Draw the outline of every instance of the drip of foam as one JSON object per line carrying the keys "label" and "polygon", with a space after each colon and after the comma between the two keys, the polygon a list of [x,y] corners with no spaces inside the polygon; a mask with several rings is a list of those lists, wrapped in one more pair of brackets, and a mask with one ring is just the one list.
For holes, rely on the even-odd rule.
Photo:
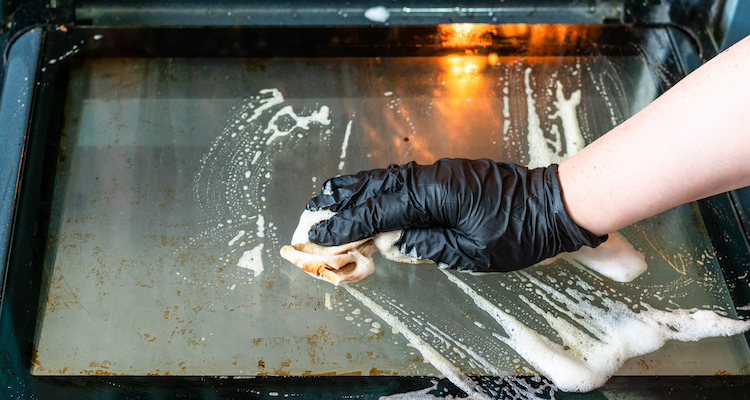
{"label": "drip of foam", "polygon": [[265,237],[265,223],[264,218],[263,216],[259,214],[257,218],[256,224],[257,226],[257,237],[261,238]]}
{"label": "drip of foam", "polygon": [[487,360],[472,349],[459,341],[454,339],[431,323],[427,321],[428,328],[425,329],[437,337],[438,337],[445,342],[449,342],[454,346],[459,348],[470,356],[474,361],[478,362],[487,373],[496,376],[506,376],[510,374],[509,372],[501,370]]}
{"label": "drip of foam", "polygon": [[438,389],[438,381],[432,381],[433,385],[429,387],[420,390],[409,392],[401,393],[385,396],[380,397],[379,400],[435,400],[440,398],[428,393]]}
{"label": "drip of foam", "polygon": [[503,90],[504,95],[503,98],[503,115],[504,119],[503,126],[503,133],[505,136],[508,132],[511,124],[510,115],[510,109],[508,91],[507,85]]}
{"label": "drip of foam", "polygon": [[524,78],[527,107],[528,138],[529,168],[534,168],[542,166],[549,166],[552,162],[552,158],[550,152],[547,148],[547,141],[541,128],[540,119],[536,111],[535,102],[530,84],[531,66],[525,70]]}
{"label": "drip of foam", "polygon": [[551,126],[550,131],[555,137],[554,141],[546,138],[541,128],[539,115],[537,113],[533,96],[533,90],[530,85],[530,79],[531,67],[525,70],[524,80],[527,103],[528,133],[527,138],[529,146],[529,168],[545,167],[553,163],[559,163],[570,157],[579,151],[586,145],[579,124],[577,114],[577,107],[580,103],[581,97],[581,90],[579,89],[571,93],[570,98],[565,98],[561,81],[556,81],[556,99],[554,103],[558,112],[548,117],[552,119],[560,117],[564,133],[565,152],[562,152],[562,139],[557,125]]}
{"label": "drip of foam", "polygon": [[585,141],[581,132],[576,111],[577,107],[580,103],[581,97],[581,89],[577,90],[572,93],[570,98],[566,99],[563,92],[563,86],[560,81],[556,81],[556,100],[554,103],[558,111],[548,118],[553,119],[558,117],[561,119],[563,128],[565,134],[566,152],[566,158],[571,156],[582,149],[585,145]]}
{"label": "drip of foam", "polygon": [[345,164],[345,158],[350,136],[351,134],[352,120],[350,120],[347,125],[344,139],[342,145],[340,159],[341,160],[338,166],[338,170],[342,170]]}
{"label": "drip of foam", "polygon": [[[604,297],[598,298],[604,307],[592,305],[592,298],[572,288],[566,290],[566,295],[522,272],[518,272],[538,287],[537,293],[543,297],[545,302],[569,319],[557,317],[533,303],[523,296],[519,296],[531,309],[544,318],[562,340],[563,344],[556,343],[526,326],[480,295],[462,280],[447,271],[443,271],[447,278],[465,292],[479,308],[489,313],[503,328],[508,336],[492,335],[510,346],[536,369],[554,382],[557,387],[565,391],[590,391],[602,385],[629,358],[652,352],[660,348],[668,340],[696,341],[708,337],[735,335],[750,330],[750,322],[729,319],[707,310],[677,310],[669,312],[655,309],[643,303],[646,310],[639,313],[632,312],[627,305]],[[568,320],[575,321],[582,329]]]}

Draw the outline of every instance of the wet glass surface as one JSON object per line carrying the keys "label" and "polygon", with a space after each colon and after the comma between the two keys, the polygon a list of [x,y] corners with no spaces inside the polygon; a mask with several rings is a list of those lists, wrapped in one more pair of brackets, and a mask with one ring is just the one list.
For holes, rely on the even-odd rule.
{"label": "wet glass surface", "polygon": [[[586,261],[571,255],[517,273],[476,275],[441,270],[434,266],[398,264],[375,256],[376,273],[359,283],[336,287],[312,278],[279,256],[279,249],[289,241],[306,202],[332,176],[409,161],[430,163],[441,157],[488,158],[538,166],[561,161],[575,152],[579,135],[587,144],[651,102],[667,76],[646,57],[499,57],[495,55],[461,54],[443,57],[352,58],[200,59],[103,58],[81,60],[71,71],[56,182],[45,275],[33,374],[42,375],[118,374],[133,375],[445,375],[452,365],[468,375],[532,374],[534,370],[507,340],[512,325],[481,299],[562,347],[565,341],[551,316],[559,317],[590,338],[597,335],[593,326],[611,326],[596,313],[620,304],[625,319],[648,310],[709,309],[734,318],[733,307],[696,208],[684,205],[619,232],[648,262],[648,271],[630,283],[617,283],[582,266]],[[741,336],[668,343],[659,351],[630,359],[618,373],[628,375],[743,373],[750,357],[745,339]],[[590,315],[571,309],[586,302]]]}

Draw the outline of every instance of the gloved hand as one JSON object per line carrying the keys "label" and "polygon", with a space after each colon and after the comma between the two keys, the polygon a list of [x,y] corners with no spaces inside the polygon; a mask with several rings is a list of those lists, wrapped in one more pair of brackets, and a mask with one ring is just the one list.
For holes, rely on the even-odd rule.
{"label": "gloved hand", "polygon": [[403,233],[396,243],[402,253],[413,255],[452,267],[486,272],[519,270],[562,252],[574,251],[585,245],[595,247],[606,240],[607,236],[598,237],[575,224],[565,209],[556,165],[531,170],[511,163],[497,163],[490,160],[442,159],[433,164],[422,166],[413,162],[331,179],[324,184],[321,194],[309,201],[307,210],[326,208],[338,213],[333,217],[314,226],[309,233],[311,242],[323,245],[337,245],[373,236],[378,233],[403,229]]}

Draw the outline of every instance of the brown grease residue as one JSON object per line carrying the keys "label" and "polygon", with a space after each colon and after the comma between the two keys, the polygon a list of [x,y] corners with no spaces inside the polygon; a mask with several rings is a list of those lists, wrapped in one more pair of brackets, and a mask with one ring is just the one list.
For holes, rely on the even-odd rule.
{"label": "brown grease residue", "polygon": [[110,367],[116,365],[112,362],[106,360],[99,362],[93,362],[88,365],[90,369],[86,369],[80,372],[82,375],[97,376],[105,376],[126,375],[122,373],[115,373],[108,371]]}
{"label": "brown grease residue", "polygon": [[42,365],[38,359],[38,351],[36,347],[37,346],[32,346],[32,349],[31,360],[35,370],[40,371],[44,371],[45,369]]}
{"label": "brown grease residue", "polygon": [[369,372],[369,376],[396,376],[399,374],[398,373],[391,371],[383,370],[379,370],[375,368],[372,368]]}
{"label": "brown grease residue", "polygon": [[[256,376],[292,376],[287,370],[291,364],[291,359],[286,359],[280,363],[280,367],[272,371],[266,372],[259,372]],[[259,364],[260,366],[260,361]]]}

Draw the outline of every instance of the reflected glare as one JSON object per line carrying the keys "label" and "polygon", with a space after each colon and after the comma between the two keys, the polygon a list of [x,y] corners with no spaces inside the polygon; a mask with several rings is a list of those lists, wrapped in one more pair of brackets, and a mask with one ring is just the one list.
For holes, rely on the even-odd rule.
{"label": "reflected glare", "polygon": [[446,47],[487,46],[492,45],[492,34],[495,33],[495,27],[490,25],[482,24],[477,24],[463,23],[461,24],[452,24],[442,25],[438,26],[442,41],[441,46]]}
{"label": "reflected glare", "polygon": [[[453,141],[460,141],[470,137],[478,142],[492,141],[486,135],[493,131],[491,126],[498,126],[497,115],[491,108],[491,103],[486,101],[492,84],[488,82],[486,74],[489,66],[494,65],[498,62],[498,57],[494,52],[491,56],[477,55],[470,51],[469,54],[458,54],[442,57],[438,60],[441,66],[440,82],[444,86],[440,98],[434,100],[434,107],[440,112],[443,122],[443,133]],[[493,116],[495,120],[483,129],[474,126],[466,121],[479,120],[479,115],[488,116]]]}

